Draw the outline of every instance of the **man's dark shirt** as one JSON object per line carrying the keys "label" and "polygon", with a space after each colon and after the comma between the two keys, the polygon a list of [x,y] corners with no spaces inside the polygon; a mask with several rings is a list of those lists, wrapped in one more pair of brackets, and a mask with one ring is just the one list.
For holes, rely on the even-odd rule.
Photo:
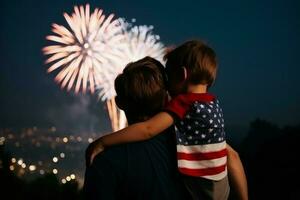
{"label": "man's dark shirt", "polygon": [[170,133],[171,129],[147,141],[133,143],[120,145],[109,148],[100,154],[96,156],[92,165],[86,169],[84,189],[87,199],[108,200],[122,199],[139,200],[167,200],[186,199],[186,192],[182,184],[177,171],[176,158],[176,154],[174,134]]}

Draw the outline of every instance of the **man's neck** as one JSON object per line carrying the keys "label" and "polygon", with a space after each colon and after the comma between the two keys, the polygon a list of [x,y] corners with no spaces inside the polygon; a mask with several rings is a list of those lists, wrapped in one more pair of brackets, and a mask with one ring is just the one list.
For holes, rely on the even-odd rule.
{"label": "man's neck", "polygon": [[188,93],[206,93],[207,91],[207,85],[205,84],[189,84],[187,90]]}

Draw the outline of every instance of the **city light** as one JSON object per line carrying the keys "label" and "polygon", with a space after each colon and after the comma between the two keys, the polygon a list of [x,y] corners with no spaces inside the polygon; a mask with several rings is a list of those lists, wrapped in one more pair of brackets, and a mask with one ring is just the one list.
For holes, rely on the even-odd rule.
{"label": "city light", "polygon": [[23,163],[23,159],[19,159],[17,163],[19,164],[17,165],[22,165]]}
{"label": "city light", "polygon": [[70,177],[71,179],[75,179],[77,177],[73,174],[71,174]]}
{"label": "city light", "polygon": [[57,163],[58,162],[58,158],[57,157],[53,157],[53,159],[52,159],[54,163]]}
{"label": "city light", "polygon": [[36,170],[36,166],[34,165],[30,165],[29,168],[30,171],[35,171]]}
{"label": "city light", "polygon": [[66,179],[62,179],[61,181],[64,185],[66,183]]}
{"label": "city light", "polygon": [[78,143],[79,142],[83,141],[82,140],[82,139],[79,135],[77,138]]}
{"label": "city light", "polygon": [[64,143],[67,143],[68,142],[68,138],[66,137],[64,137],[63,140]]}
{"label": "city light", "polygon": [[51,127],[51,131],[54,132],[56,131],[56,128],[55,127]]}
{"label": "city light", "polygon": [[57,169],[53,169],[53,174],[57,174],[58,172],[58,170]]}
{"label": "city light", "polygon": [[5,137],[0,137],[0,145],[3,145],[5,141]]}
{"label": "city light", "polygon": [[20,143],[18,142],[16,142],[15,145],[16,147],[20,147]]}
{"label": "city light", "polygon": [[64,153],[60,153],[60,157],[63,158],[65,158],[65,154]]}
{"label": "city light", "polygon": [[[61,183],[75,180],[82,184],[84,175],[83,171],[82,171],[84,164],[81,157],[75,156],[83,152],[85,147],[95,139],[96,133],[73,134],[67,135],[56,130],[55,132],[51,131],[51,127],[46,129],[38,128],[34,129],[32,127],[28,128],[25,128],[19,132],[15,132],[13,136],[11,130],[3,131],[3,135],[0,136],[2,142],[5,137],[5,146],[12,150],[11,158],[9,160],[8,170],[15,174],[16,176],[31,180],[37,176],[43,176],[48,173],[55,174]],[[0,167],[4,164],[0,159]],[[17,145],[20,148],[16,148]],[[52,148],[53,145],[56,148]]]}

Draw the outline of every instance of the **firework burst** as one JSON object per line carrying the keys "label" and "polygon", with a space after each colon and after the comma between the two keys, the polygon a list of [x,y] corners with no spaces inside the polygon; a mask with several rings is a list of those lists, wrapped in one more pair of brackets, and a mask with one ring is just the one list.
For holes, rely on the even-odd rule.
{"label": "firework burst", "polygon": [[125,113],[121,110],[117,108],[114,97],[116,95],[114,87],[114,81],[117,75],[122,72],[124,68],[128,63],[136,61],[145,57],[146,56],[150,56],[162,62],[165,51],[164,45],[159,42],[159,36],[152,34],[153,26],[132,26],[123,19],[119,19],[123,27],[123,31],[124,37],[118,47],[120,53],[117,59],[110,60],[110,64],[108,66],[115,70],[109,74],[105,77],[105,81],[99,86],[99,96],[102,100],[102,101],[106,100],[108,111],[111,121],[113,131],[116,131],[120,129],[125,127],[127,124]]}
{"label": "firework burst", "polygon": [[122,71],[127,64],[131,62],[134,62],[147,56],[153,57],[163,63],[163,57],[165,53],[165,48],[163,44],[159,40],[159,36],[152,33],[153,29],[153,26],[145,26],[147,25],[139,26],[132,26],[128,23],[126,23],[124,19],[119,19],[123,27],[123,32],[124,36],[121,42],[118,46],[119,54],[117,59],[111,60],[110,61],[109,67],[114,69],[114,71],[106,76],[107,79],[102,83],[104,84],[99,85],[99,96],[103,101],[109,99],[113,98],[116,94],[114,88],[114,81],[117,75],[122,72]]}
{"label": "firework burst", "polygon": [[86,6],[74,7],[74,12],[71,16],[64,12],[64,17],[69,25],[69,29],[61,25],[55,24],[52,25],[52,30],[55,35],[50,35],[46,37],[49,40],[58,43],[58,44],[45,47],[43,51],[45,55],[52,55],[46,61],[47,64],[52,63],[48,69],[48,73],[52,72],[55,70],[60,69],[54,80],[60,84],[62,89],[66,87],[68,91],[75,87],[75,93],[82,91],[85,93],[89,89],[93,94],[95,90],[95,86],[105,83],[107,79],[110,79],[111,69],[106,67],[110,60],[116,59],[120,53],[116,47],[124,38],[123,30],[119,20],[113,19],[115,15],[111,14],[106,18],[101,9],[96,8],[92,14],[90,14],[90,6],[87,4]]}

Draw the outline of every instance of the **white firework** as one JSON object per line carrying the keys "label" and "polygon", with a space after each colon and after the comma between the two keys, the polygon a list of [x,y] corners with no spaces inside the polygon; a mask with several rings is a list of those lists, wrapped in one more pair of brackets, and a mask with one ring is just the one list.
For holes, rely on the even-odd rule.
{"label": "white firework", "polygon": [[51,55],[46,61],[46,63],[53,63],[48,69],[48,73],[60,68],[60,72],[56,75],[55,79],[63,88],[67,87],[68,92],[75,84],[75,94],[82,90],[85,93],[88,88],[94,94],[95,87],[104,83],[105,85],[106,80],[111,78],[111,74],[114,73],[114,69],[107,67],[109,62],[117,58],[120,53],[117,47],[124,39],[123,27],[120,23],[120,21],[115,19],[113,14],[111,14],[106,18],[101,9],[96,8],[90,16],[90,6],[87,4],[84,9],[84,6],[74,7],[74,13],[70,16],[66,13],[64,13],[64,17],[69,25],[70,29],[58,24],[53,24],[52,31],[57,35],[52,35],[45,37],[49,40],[58,43],[58,44],[45,47],[43,50],[44,54]]}
{"label": "white firework", "polygon": [[130,62],[134,62],[147,56],[153,57],[163,63],[163,57],[165,53],[165,48],[163,44],[159,40],[159,36],[152,34],[153,26],[145,26],[147,25],[139,26],[135,26],[131,27],[131,25],[127,23],[122,19],[120,19],[120,23],[122,24],[123,28],[124,37],[122,41],[123,42],[118,45],[118,49],[120,53],[118,59],[110,60],[110,65],[115,71],[107,76],[107,78],[104,84],[99,85],[99,96],[103,101],[112,98],[116,95],[114,87],[114,81],[118,74],[121,73],[125,66]]}
{"label": "white firework", "polygon": [[150,56],[162,62],[165,51],[163,44],[159,42],[159,36],[152,34],[153,26],[135,26],[131,28],[131,25],[127,23],[122,19],[120,19],[120,23],[123,25],[123,29],[124,37],[122,41],[118,46],[121,53],[119,55],[119,59],[110,60],[110,67],[114,69],[113,73],[109,74],[106,79],[99,87],[99,96],[103,101],[106,100],[108,112],[110,118],[113,131],[116,131],[125,127],[127,123],[125,113],[121,110],[117,108],[114,98],[116,94],[114,87],[114,81],[118,74],[121,73],[124,68],[128,63],[136,61],[145,57],[146,56]]}

